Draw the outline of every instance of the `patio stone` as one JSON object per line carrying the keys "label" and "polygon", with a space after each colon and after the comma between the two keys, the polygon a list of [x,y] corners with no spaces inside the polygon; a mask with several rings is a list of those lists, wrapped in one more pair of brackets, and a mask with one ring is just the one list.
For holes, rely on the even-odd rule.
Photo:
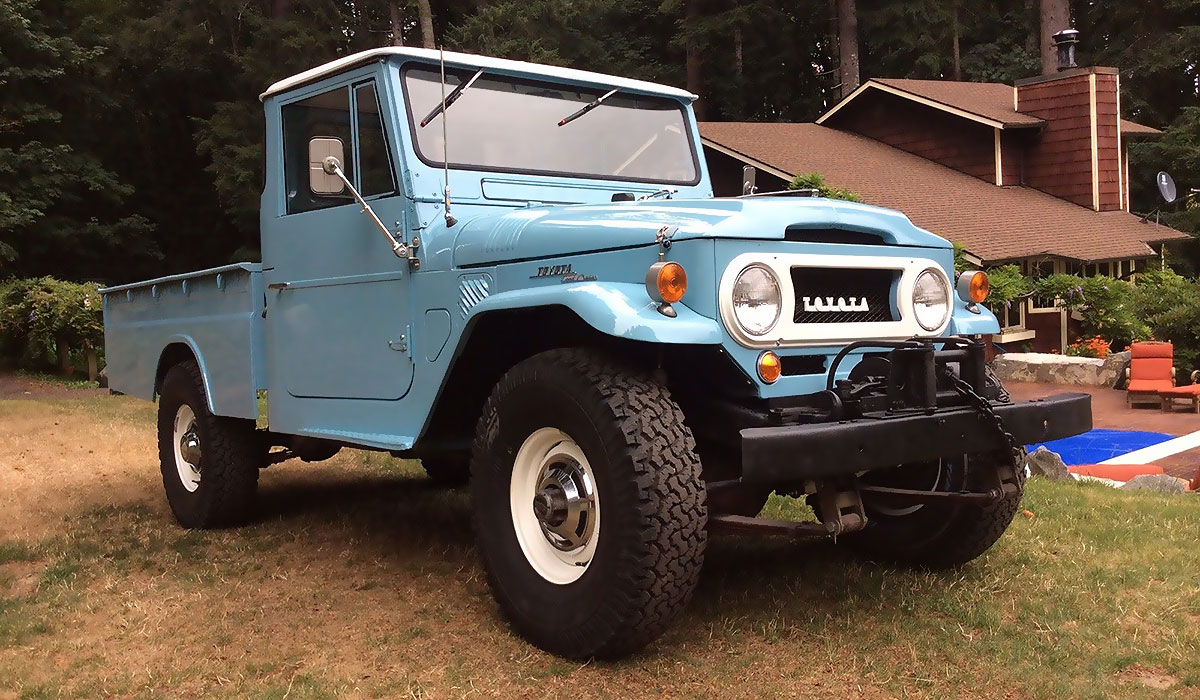
{"label": "patio stone", "polygon": [[1088,386],[1112,386],[1120,375],[1128,358],[1128,353],[1114,353],[1105,359],[1078,357],[1044,353],[1007,353],[996,356],[991,364],[992,370],[1001,381],[1007,381]]}

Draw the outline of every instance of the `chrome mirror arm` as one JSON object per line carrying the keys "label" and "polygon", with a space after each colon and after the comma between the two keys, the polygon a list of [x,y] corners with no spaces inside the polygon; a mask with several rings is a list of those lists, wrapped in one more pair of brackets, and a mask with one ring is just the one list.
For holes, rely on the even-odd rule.
{"label": "chrome mirror arm", "polygon": [[322,163],[322,167],[325,172],[339,178],[355,200],[361,207],[361,211],[369,217],[375,226],[387,239],[390,247],[397,257],[407,259],[414,268],[419,267],[419,261],[413,253],[418,243],[410,245],[401,240],[397,240],[378,217],[373,210],[347,178],[342,169],[338,159],[332,156],[327,156]]}

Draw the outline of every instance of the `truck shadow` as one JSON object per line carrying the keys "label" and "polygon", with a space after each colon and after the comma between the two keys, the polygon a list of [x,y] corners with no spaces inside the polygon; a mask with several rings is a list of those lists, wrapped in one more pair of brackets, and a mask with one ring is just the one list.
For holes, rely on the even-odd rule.
{"label": "truck shadow", "polygon": [[[799,540],[759,536],[711,535],[703,574],[683,624],[746,630],[772,626],[818,634],[840,617],[870,614],[888,617],[904,615],[902,591],[918,594],[943,589],[952,581],[983,576],[978,565],[956,572],[935,572],[904,569],[862,560],[831,541],[818,539]],[[395,562],[414,562],[476,580],[482,595],[483,585],[474,549],[469,489],[448,490],[417,476],[361,476],[297,473],[265,485],[260,496],[260,524],[279,523],[308,537],[336,540],[364,556]]]}

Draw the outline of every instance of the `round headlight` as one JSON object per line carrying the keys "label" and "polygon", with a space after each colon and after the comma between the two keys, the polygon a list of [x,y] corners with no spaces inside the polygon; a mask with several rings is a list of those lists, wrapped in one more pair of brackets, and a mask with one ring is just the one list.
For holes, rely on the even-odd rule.
{"label": "round headlight", "polygon": [[770,331],[776,324],[780,315],[782,304],[780,286],[774,274],[766,267],[759,265],[751,265],[741,271],[734,282],[732,293],[732,304],[735,318],[744,331],[752,335],[760,336]]}
{"label": "round headlight", "polygon": [[950,312],[950,291],[948,285],[943,276],[931,269],[926,269],[918,275],[915,282],[913,294],[913,306],[916,319],[920,326],[927,331],[935,331],[943,326]]}

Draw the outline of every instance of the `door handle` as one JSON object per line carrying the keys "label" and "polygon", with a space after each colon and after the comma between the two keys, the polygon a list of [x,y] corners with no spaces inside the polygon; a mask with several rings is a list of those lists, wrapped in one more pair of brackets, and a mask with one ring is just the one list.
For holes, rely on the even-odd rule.
{"label": "door handle", "polygon": [[281,291],[287,288],[291,284],[288,282],[281,282],[269,284],[267,288],[270,290]]}

